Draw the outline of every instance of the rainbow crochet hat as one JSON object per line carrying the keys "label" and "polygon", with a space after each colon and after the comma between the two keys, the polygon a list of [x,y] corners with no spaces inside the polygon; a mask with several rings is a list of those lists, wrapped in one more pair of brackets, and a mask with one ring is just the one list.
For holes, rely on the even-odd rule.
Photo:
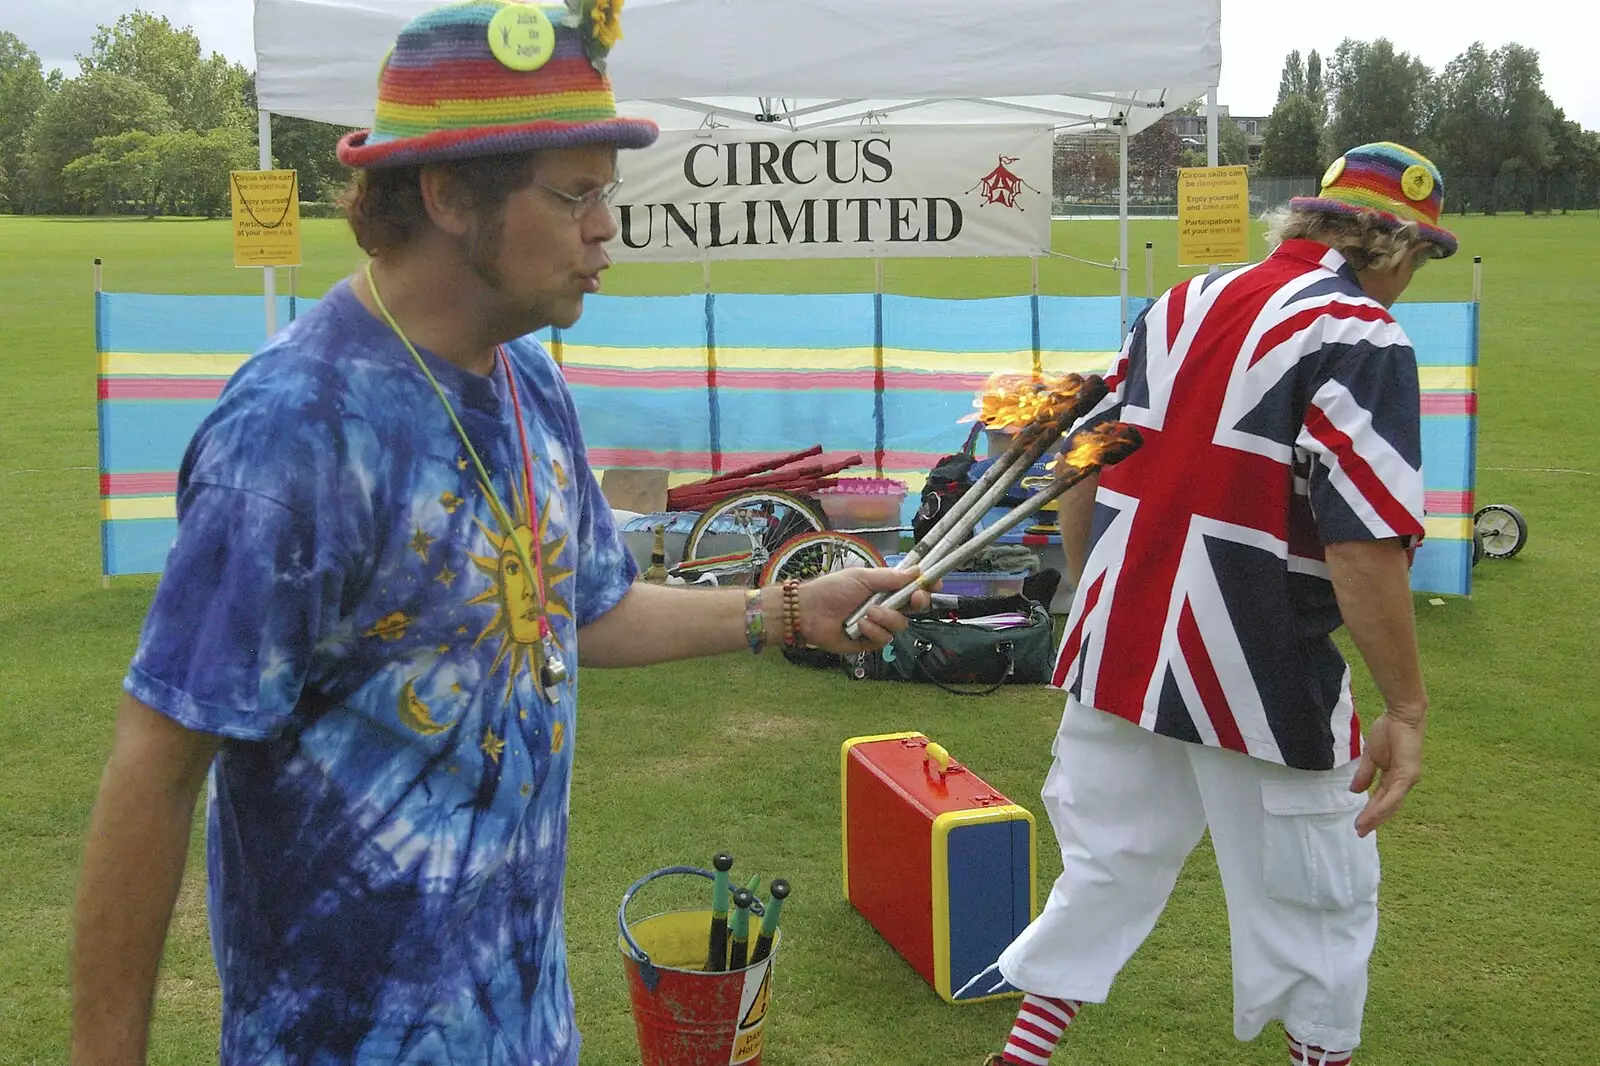
{"label": "rainbow crochet hat", "polygon": [[1375,142],[1353,148],[1331,164],[1322,178],[1319,196],[1291,199],[1290,208],[1351,214],[1370,213],[1396,226],[1409,221],[1419,225],[1423,237],[1437,246],[1439,259],[1455,254],[1459,245],[1456,236],[1438,225],[1443,205],[1443,179],[1437,167],[1427,158],[1409,148],[1390,142]]}
{"label": "rainbow crochet hat", "polygon": [[656,141],[659,129],[652,121],[617,117],[612,88],[604,70],[606,53],[621,35],[617,19],[622,0],[569,0],[568,6],[546,7],[506,0],[463,0],[430,11],[405,25],[381,69],[373,129],[350,132],[338,144],[338,159],[354,168],[382,168],[599,143],[640,149]]}

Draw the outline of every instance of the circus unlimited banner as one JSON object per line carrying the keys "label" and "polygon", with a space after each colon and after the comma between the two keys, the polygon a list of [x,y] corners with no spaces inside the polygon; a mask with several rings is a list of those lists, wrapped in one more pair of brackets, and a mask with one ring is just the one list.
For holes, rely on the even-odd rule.
{"label": "circus unlimited banner", "polygon": [[844,127],[803,132],[712,130],[664,133],[652,148],[621,154],[623,184],[616,200],[620,234],[608,247],[618,261],[678,261],[699,259],[926,256],[1032,256],[1049,248],[1052,133],[1049,127]]}

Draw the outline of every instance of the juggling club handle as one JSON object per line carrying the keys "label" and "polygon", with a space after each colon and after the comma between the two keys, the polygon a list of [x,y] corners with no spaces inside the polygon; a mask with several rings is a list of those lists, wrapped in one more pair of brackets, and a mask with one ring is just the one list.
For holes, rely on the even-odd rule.
{"label": "juggling club handle", "polygon": [[790,893],[790,885],[785,879],[773,879],[770,887],[771,899],[766,908],[758,937],[750,958],[750,964],[758,963],[769,955],[779,923],[783,902]]}
{"label": "juggling club handle", "polygon": [[754,899],[753,895],[747,890],[741,887],[734,890],[733,895],[734,910],[731,920],[731,942],[728,969],[733,970],[743,969],[747,964],[750,907]]}
{"label": "juggling club handle", "polygon": [[728,918],[730,894],[730,880],[729,873],[733,864],[733,857],[727,852],[718,852],[712,860],[715,873],[713,885],[713,903],[707,957],[704,972],[722,972],[727,958]]}

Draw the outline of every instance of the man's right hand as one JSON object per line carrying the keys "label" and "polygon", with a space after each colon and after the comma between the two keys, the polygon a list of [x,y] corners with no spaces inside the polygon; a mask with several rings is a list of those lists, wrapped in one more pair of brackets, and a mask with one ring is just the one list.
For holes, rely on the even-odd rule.
{"label": "man's right hand", "polygon": [[1357,771],[1350,787],[1352,792],[1367,792],[1376,777],[1378,786],[1355,821],[1358,836],[1365,836],[1396,813],[1412,788],[1420,781],[1423,740],[1426,719],[1425,712],[1400,716],[1388,711],[1371,724]]}

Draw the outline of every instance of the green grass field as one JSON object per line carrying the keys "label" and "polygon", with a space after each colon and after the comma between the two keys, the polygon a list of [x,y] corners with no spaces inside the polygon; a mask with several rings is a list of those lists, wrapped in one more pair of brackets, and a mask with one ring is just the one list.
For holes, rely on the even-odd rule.
{"label": "green grass field", "polygon": [[[1600,609],[1600,457],[1600,349],[1592,323],[1600,268],[1600,217],[1457,219],[1465,254],[1421,272],[1411,299],[1468,299],[1472,254],[1485,256],[1479,502],[1512,502],[1530,518],[1530,546],[1515,560],[1480,565],[1473,600],[1417,605],[1433,708],[1425,782],[1384,837],[1383,928],[1372,970],[1363,1064],[1593,1064],[1600,1025]],[[568,928],[585,1064],[638,1062],[616,943],[615,910],[623,889],[644,871],[734,849],[741,869],[793,880],[765,1058],[777,1066],[976,1063],[1004,1039],[1009,1003],[946,1007],[839,897],[838,744],[847,736],[919,728],[1014,798],[1035,810],[1061,700],[1043,687],[965,702],[920,685],[872,687],[747,656],[638,671],[586,672],[572,814]],[[111,733],[111,712],[154,580],[130,577],[100,588],[90,260],[103,256],[108,290],[199,293],[258,291],[259,274],[232,269],[226,222],[0,219],[0,486],[0,992],[0,1065],[65,1063],[70,906],[81,839]],[[1205,845],[1195,853],[1163,920],[1102,1007],[1088,1007],[1057,1062],[1120,1066],[1158,1061],[1281,1064],[1286,1058],[1276,1029],[1250,1046],[1233,1042],[1225,913],[1215,866]],[[219,996],[207,945],[198,835],[164,965],[151,1061],[161,1065],[216,1062]],[[1028,291],[1026,263],[889,261],[886,289],[924,295],[998,295]],[[871,290],[870,262],[717,266],[712,281],[720,291]],[[341,223],[309,222],[300,292],[317,295],[357,262]],[[608,277],[608,292],[692,291],[702,279],[696,267],[620,268]],[[1057,223],[1056,250],[1103,262],[1115,253],[1114,223]],[[1046,293],[1114,293],[1116,276],[1061,259],[1040,268]],[[1157,285],[1173,283],[1174,222],[1135,223],[1134,246],[1157,242]],[[1041,816],[1040,897],[1060,867]],[[1363,706],[1376,706],[1372,685],[1357,668]],[[1143,291],[1142,256],[1134,254],[1135,293]]]}

